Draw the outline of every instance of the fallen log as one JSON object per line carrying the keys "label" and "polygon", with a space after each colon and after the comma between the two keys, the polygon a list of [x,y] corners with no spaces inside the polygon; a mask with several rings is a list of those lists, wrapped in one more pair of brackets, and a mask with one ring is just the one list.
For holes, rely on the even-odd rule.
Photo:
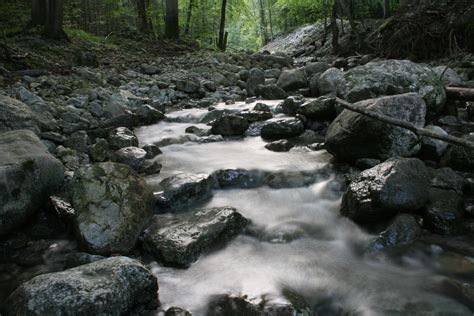
{"label": "fallen log", "polygon": [[445,87],[446,92],[448,99],[460,100],[467,101],[474,101],[474,88],[453,87]]}
{"label": "fallen log", "polygon": [[382,121],[382,122],[409,130],[421,137],[427,137],[447,142],[447,143],[462,146],[474,150],[474,142],[469,141],[462,138],[457,137],[449,135],[445,135],[439,134],[424,128],[419,128],[412,124],[408,122],[393,118],[380,113],[381,112],[366,109],[355,105],[339,98],[335,98],[336,102],[344,108],[346,109],[377,120]]}

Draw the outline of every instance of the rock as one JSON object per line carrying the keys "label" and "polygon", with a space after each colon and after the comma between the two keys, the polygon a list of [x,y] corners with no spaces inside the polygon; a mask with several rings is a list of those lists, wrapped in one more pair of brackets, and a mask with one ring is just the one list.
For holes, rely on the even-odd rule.
{"label": "rock", "polygon": [[40,140],[33,132],[25,130],[17,130],[15,131],[0,133],[0,236],[6,235],[24,223],[46,202],[49,195],[62,184],[64,175],[64,168],[60,161],[53,157],[48,150]]}
{"label": "rock", "polygon": [[304,126],[302,122],[297,118],[274,118],[276,119],[271,119],[265,122],[261,130],[261,134],[262,138],[272,140],[276,140],[285,138],[289,138],[301,135],[304,131]]}
{"label": "rock", "polygon": [[285,99],[288,95],[285,91],[276,85],[274,84],[268,84],[264,85],[258,85],[255,91],[255,94],[263,98],[264,99],[271,100]]}
{"label": "rock", "polygon": [[115,253],[127,253],[133,248],[138,237],[145,225],[152,216],[153,195],[145,183],[132,169],[125,165],[107,162],[90,165],[77,170],[74,176],[72,187],[72,203],[76,211],[74,222],[76,233],[81,244],[88,252],[107,255]]}
{"label": "rock", "polygon": [[445,104],[446,96],[444,85],[437,74],[429,67],[406,60],[386,60],[377,62],[371,62],[364,65],[356,67],[345,72],[332,68],[323,73],[319,80],[319,88],[322,94],[334,93],[350,102],[355,102],[374,98],[385,95],[404,94],[402,93],[416,92],[426,103],[429,115],[433,115],[441,112]]}
{"label": "rock", "polygon": [[[408,130],[392,126],[382,122],[345,109],[331,124],[328,129],[325,140],[326,146],[329,152],[341,160],[352,161],[362,158],[371,158],[384,160],[391,157],[408,157],[417,154],[420,148],[417,135]],[[383,114],[388,116],[409,122],[418,127],[424,127],[426,108],[424,101],[415,94],[412,93],[367,100],[356,103],[356,106],[363,107],[369,110],[378,111]]]}
{"label": "rock", "polygon": [[247,78],[246,87],[248,95],[249,96],[256,96],[257,92],[257,87],[260,85],[264,85],[265,83],[265,79],[264,74],[261,70],[257,68],[254,68],[250,70],[248,80]]}
{"label": "rock", "polygon": [[265,149],[266,148],[269,150],[277,152],[287,152],[292,148],[295,146],[292,144],[287,140],[283,139],[284,140],[280,140],[274,141],[265,145]]}
{"label": "rock", "polygon": [[227,169],[223,170],[219,170],[213,173],[213,175],[220,187],[225,188],[251,188],[256,187],[260,184],[261,176],[259,172],[255,171],[251,171],[243,169]]}
{"label": "rock", "polygon": [[142,237],[144,249],[153,254],[155,258],[167,265],[182,267],[187,267],[199,258],[202,253],[214,246],[230,239],[239,234],[246,225],[248,221],[232,207],[223,207],[200,210],[191,214],[181,214],[177,216],[171,217],[164,215],[156,215],[153,219],[151,226],[146,229]]}
{"label": "rock", "polygon": [[86,132],[84,131],[79,131],[70,135],[68,139],[63,144],[67,147],[75,150],[82,153],[86,153],[88,152],[88,148],[87,146],[89,142],[89,138]]}
{"label": "rock", "polygon": [[[426,160],[439,161],[439,160],[447,148],[449,144],[443,141],[427,137],[421,137],[421,148],[419,156]],[[445,130],[438,126],[429,125],[424,128],[441,135],[449,135]]]}
{"label": "rock", "polygon": [[347,67],[348,63],[347,59],[342,57],[336,59],[333,66],[336,68],[343,68]]}
{"label": "rock", "polygon": [[347,191],[344,195],[342,201],[341,214],[360,224],[370,223],[388,219],[400,212],[416,212],[427,204],[429,196],[428,190],[429,184],[429,173],[421,160],[414,158],[403,158],[401,159],[390,159],[370,169],[365,170],[351,182]]}
{"label": "rock", "polygon": [[272,68],[274,69],[268,69],[264,71],[264,74],[265,78],[274,78],[278,79],[281,74],[281,70],[277,68]]}
{"label": "rock", "polygon": [[150,159],[154,158],[159,155],[163,153],[162,152],[159,147],[153,144],[147,144],[141,147],[143,148],[141,149],[145,150],[146,154],[146,159]]}
{"label": "rock", "polygon": [[109,133],[108,140],[109,143],[112,148],[117,150],[126,147],[138,147],[139,141],[138,143],[138,138],[136,136],[132,131],[125,127],[118,127],[113,130]]}
{"label": "rock", "polygon": [[78,252],[74,252],[69,255],[67,259],[66,265],[68,270],[69,269],[74,268],[83,265],[88,264],[99,261],[100,260],[106,259],[106,257],[98,255],[94,255],[86,253]]}
{"label": "rock", "polygon": [[176,83],[176,89],[183,92],[188,94],[192,94],[199,93],[201,86],[198,80],[177,80]]}
{"label": "rock", "polygon": [[264,121],[272,118],[273,116],[274,115],[270,112],[264,111],[257,111],[252,110],[248,111],[242,111],[238,113],[238,116],[240,116],[246,119],[251,123],[260,121]]}
{"label": "rock", "polygon": [[146,151],[140,148],[136,147],[126,147],[116,151],[114,157],[114,161],[120,163],[127,165],[136,171],[139,171],[146,158]]}
{"label": "rock", "polygon": [[459,194],[463,194],[463,189],[467,184],[466,180],[455,172],[450,168],[439,168],[432,171],[431,187],[446,190],[450,190],[455,192]]}
{"label": "rock", "polygon": [[435,188],[430,188],[430,200],[423,215],[423,223],[425,228],[439,234],[455,234],[463,232],[463,227],[464,201],[461,195],[453,191]]}
{"label": "rock", "polygon": [[262,103],[258,103],[254,106],[253,110],[255,111],[266,112],[271,112],[271,111],[270,107],[266,104]]}
{"label": "rock", "polygon": [[250,123],[247,119],[237,115],[229,114],[230,115],[225,115],[215,121],[212,126],[211,133],[226,136],[238,136],[243,135],[248,128]]}
{"label": "rock", "polygon": [[89,153],[91,158],[93,162],[104,162],[110,159],[110,150],[108,142],[104,139],[96,139],[96,142],[89,149]]}
{"label": "rock", "polygon": [[90,163],[90,160],[88,155],[84,153],[81,153],[69,148],[66,148],[62,146],[58,146],[56,149],[56,157],[60,159],[64,166],[67,170],[76,170],[82,165]]}
{"label": "rock", "polygon": [[301,105],[304,104],[305,100],[302,96],[293,96],[286,98],[283,102],[278,105],[281,110],[281,112],[287,115],[291,116],[295,116],[297,113]]}
{"label": "rock", "polygon": [[308,78],[310,78],[317,74],[321,74],[325,71],[330,68],[328,64],[324,62],[314,62],[307,64],[304,69],[305,72]]}
{"label": "rock", "polygon": [[413,215],[405,214],[400,214],[390,224],[385,231],[384,231],[368,245],[367,249],[370,251],[393,250],[402,249],[412,245],[414,243],[420,238],[422,231],[416,219]]}
{"label": "rock", "polygon": [[165,316],[192,316],[192,314],[188,311],[179,307],[171,307],[165,311]]}
{"label": "rock", "polygon": [[160,74],[161,72],[161,71],[157,66],[153,65],[146,64],[142,64],[140,68],[141,68],[141,71],[143,74],[150,75]]}
{"label": "rock", "polygon": [[286,91],[293,91],[297,90],[301,88],[305,88],[309,85],[304,71],[297,69],[293,69],[291,70],[287,70],[283,71],[279,78],[278,77],[277,85],[281,88]]}
{"label": "rock", "polygon": [[190,126],[185,129],[186,134],[187,133],[194,134],[197,136],[201,137],[206,136],[210,136],[211,134],[211,129],[207,129],[201,128],[194,126]]}
{"label": "rock", "polygon": [[442,80],[444,84],[449,85],[459,85],[461,84],[463,80],[462,79],[455,70],[446,66],[438,66],[432,68],[438,77]]}
{"label": "rock", "polygon": [[132,112],[135,114],[135,125],[139,126],[146,125],[154,124],[164,119],[166,117],[163,113],[147,104],[145,104],[140,106]]}
{"label": "rock", "polygon": [[326,96],[322,96],[312,101],[306,102],[298,108],[297,113],[302,115],[309,119],[314,120],[325,121],[323,120],[331,121],[336,118],[335,99],[331,97]]}
{"label": "rock", "polygon": [[160,173],[162,168],[162,165],[156,161],[149,159],[151,160],[145,160],[141,165],[138,171],[140,174],[151,175],[155,175]]}
{"label": "rock", "polygon": [[[442,157],[440,162],[441,166],[448,166],[456,170],[470,172],[474,169],[474,149],[469,149],[461,146],[455,145],[449,145],[448,148]],[[474,142],[474,133],[463,136],[463,138],[469,141]]]}
{"label": "rock", "polygon": [[145,304],[157,298],[158,285],[155,277],[145,266],[138,261],[125,257],[113,257],[60,272],[40,275],[24,283],[11,294],[6,302],[6,315],[91,315],[126,314],[138,305]]}
{"label": "rock", "polygon": [[0,112],[0,132],[21,129],[26,129],[31,130],[38,134],[40,131],[40,127],[32,110],[24,103],[4,95],[0,95],[0,106],[2,109]]}
{"label": "rock", "polygon": [[162,191],[155,193],[155,197],[159,206],[166,208],[177,209],[185,207],[189,207],[193,203],[205,200],[211,196],[214,182],[211,176],[206,174],[199,174],[183,173],[177,175],[171,176],[161,181],[159,185]]}
{"label": "rock", "polygon": [[377,159],[363,158],[356,160],[354,166],[355,164],[355,167],[361,170],[364,170],[372,168],[381,163],[381,161]]}

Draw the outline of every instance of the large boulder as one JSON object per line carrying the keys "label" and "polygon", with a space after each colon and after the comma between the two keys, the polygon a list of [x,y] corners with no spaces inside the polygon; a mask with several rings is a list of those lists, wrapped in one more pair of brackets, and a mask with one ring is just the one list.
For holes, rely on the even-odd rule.
{"label": "large boulder", "polygon": [[258,68],[254,68],[250,70],[246,85],[248,96],[256,96],[258,86],[260,85],[264,85],[265,83],[265,79],[264,72]]}
{"label": "large boulder", "polygon": [[240,233],[247,223],[247,220],[233,208],[228,207],[200,210],[192,214],[182,214],[172,217],[165,215],[156,215],[150,227],[146,229],[143,235],[143,247],[152,254],[160,261],[168,265],[182,267],[186,267],[198,259],[202,252],[217,244],[230,239]]}
{"label": "large boulder", "polygon": [[139,261],[125,257],[112,257],[60,272],[40,275],[24,283],[11,294],[5,304],[6,315],[122,315],[126,314],[139,305],[144,305],[157,300],[158,284],[156,279],[150,271]]}
{"label": "large boulder", "polygon": [[390,159],[370,169],[365,170],[351,182],[342,200],[341,214],[349,218],[358,223],[370,223],[388,219],[400,212],[416,212],[427,204],[429,197],[429,190],[430,181],[427,169],[421,160],[414,158],[404,158],[400,159]]}
{"label": "large boulder", "polygon": [[277,82],[277,86],[281,88],[286,91],[295,91],[301,88],[306,88],[308,85],[307,77],[304,71],[297,69],[293,69],[289,70],[286,70],[282,72]]}
{"label": "large boulder", "polygon": [[258,85],[256,91],[256,95],[268,100],[274,100],[283,99],[287,97],[288,95],[285,91],[276,85],[274,84],[270,84],[266,85]]}
{"label": "large boulder", "polygon": [[40,129],[34,113],[26,104],[22,102],[4,95],[0,95],[0,131],[6,131],[18,129],[27,129],[39,133]]}
{"label": "large boulder", "polygon": [[125,147],[115,152],[114,158],[115,162],[125,164],[131,167],[135,171],[139,172],[141,168],[145,161],[147,153],[144,149],[137,147]]}
{"label": "large boulder", "polygon": [[212,189],[214,185],[214,180],[209,174],[200,174],[182,173],[180,174],[174,175],[164,179],[159,184],[161,191],[155,193],[155,198],[159,206],[166,209],[170,208],[175,209],[186,208],[196,202],[202,201],[208,198],[212,195]]}
{"label": "large boulder", "polygon": [[138,147],[139,142],[137,136],[129,129],[125,127],[119,127],[110,131],[108,137],[108,141],[110,145],[113,149],[119,149],[127,147]]}
{"label": "large boulder", "polygon": [[215,121],[212,126],[211,133],[226,136],[238,136],[243,135],[248,128],[250,124],[249,120],[241,116],[231,114],[225,115]]}
{"label": "large boulder", "polygon": [[[449,145],[448,148],[444,154],[441,159],[441,166],[448,166],[456,170],[470,172],[474,169],[474,149],[470,149],[462,146],[456,145]],[[463,136],[464,139],[473,143],[474,143],[474,133],[473,133]]]}
{"label": "large boulder", "polygon": [[384,60],[386,61],[371,62],[364,65],[353,68],[346,72],[343,72],[335,68],[329,69],[320,76],[319,83],[319,88],[321,93],[325,94],[330,93],[334,93],[350,102],[355,102],[363,100],[375,98],[381,96],[407,93],[412,92],[418,93],[420,97],[424,99],[427,105],[429,113],[434,114],[438,113],[443,109],[446,99],[446,95],[443,83],[436,72],[426,65],[419,64],[406,60]]}
{"label": "large boulder", "polygon": [[298,108],[297,113],[302,115],[309,119],[314,120],[320,121],[329,120],[333,120],[336,116],[336,106],[335,99],[331,97],[326,96],[322,96],[316,99],[304,103]]}
{"label": "large boulder", "polygon": [[262,128],[261,133],[261,137],[265,139],[271,140],[275,140],[294,137],[301,135],[304,131],[304,125],[300,119],[296,118],[274,118],[276,119],[271,119],[265,122]]}
{"label": "large boulder", "polygon": [[84,249],[89,252],[101,254],[126,253],[133,248],[139,235],[152,216],[153,194],[144,181],[128,166],[121,164],[107,162],[90,165],[77,170],[74,177],[72,187],[72,202],[75,209],[74,225],[78,238]]}
{"label": "large boulder", "polygon": [[64,177],[64,168],[60,161],[51,155],[46,147],[32,131],[24,130],[17,130],[0,134],[0,236],[8,233],[22,224],[37,210],[53,191],[61,185]]}
{"label": "large boulder", "polygon": [[[393,126],[352,111],[344,110],[332,123],[329,127],[326,136],[326,146],[328,151],[338,158],[348,161],[354,161],[360,158],[365,158],[386,159],[392,157],[407,157],[412,156],[418,153],[420,149],[419,139],[418,136],[409,130]],[[425,122],[426,106],[424,100],[414,93],[384,97],[359,102],[355,105],[371,111],[377,111],[384,115],[409,122],[418,127],[423,127]]]}

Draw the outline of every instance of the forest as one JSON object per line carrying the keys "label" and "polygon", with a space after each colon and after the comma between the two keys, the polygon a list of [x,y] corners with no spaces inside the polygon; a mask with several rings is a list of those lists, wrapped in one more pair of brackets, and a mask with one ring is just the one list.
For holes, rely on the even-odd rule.
{"label": "forest", "polygon": [[287,316],[474,315],[474,1],[468,0],[1,0],[0,7],[0,315]]}

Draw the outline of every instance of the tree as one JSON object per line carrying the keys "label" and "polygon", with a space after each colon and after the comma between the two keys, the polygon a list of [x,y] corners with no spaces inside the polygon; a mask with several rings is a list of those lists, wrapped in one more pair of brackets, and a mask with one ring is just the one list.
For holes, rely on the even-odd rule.
{"label": "tree", "polygon": [[339,5],[339,1],[335,0],[332,7],[331,18],[332,39],[332,46],[333,54],[337,55],[339,51],[339,31],[337,23],[337,13]]}
{"label": "tree", "polygon": [[265,0],[258,0],[259,5],[260,19],[260,31],[263,44],[269,43],[268,42],[268,36],[266,28],[265,15],[264,3],[263,1]]}
{"label": "tree", "polygon": [[31,20],[29,24],[29,27],[42,26],[44,26],[45,22],[46,12],[46,5],[45,0],[32,0],[31,11]]}
{"label": "tree", "polygon": [[165,37],[171,39],[179,39],[179,19],[178,0],[166,0],[165,29]]}
{"label": "tree", "polygon": [[227,50],[226,49],[226,37],[225,28],[226,10],[227,0],[222,0],[221,7],[220,25],[219,30],[219,35],[218,40],[217,47],[223,51]]}
{"label": "tree", "polygon": [[33,8],[38,11],[33,14],[35,14],[38,12],[45,12],[44,23],[44,36],[55,39],[69,39],[63,29],[63,0],[43,0],[39,2],[40,7]]}
{"label": "tree", "polygon": [[150,27],[147,15],[147,5],[146,0],[137,0],[136,4],[139,23],[139,28],[142,33],[150,33]]}
{"label": "tree", "polygon": [[186,16],[186,20],[185,25],[184,34],[188,35],[190,31],[190,26],[191,22],[192,12],[194,4],[194,0],[189,0],[188,5]]}
{"label": "tree", "polygon": [[384,0],[384,7],[383,5],[384,13],[384,19],[387,19],[389,16],[390,18],[391,12],[390,0]]}

